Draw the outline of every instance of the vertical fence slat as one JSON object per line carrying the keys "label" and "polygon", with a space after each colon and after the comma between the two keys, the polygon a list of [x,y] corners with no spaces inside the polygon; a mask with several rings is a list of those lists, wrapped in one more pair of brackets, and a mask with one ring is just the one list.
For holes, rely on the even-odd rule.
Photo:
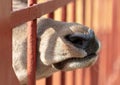
{"label": "vertical fence slat", "polygon": [[27,65],[28,79],[28,85],[35,85],[35,80],[36,66],[36,32],[35,34],[36,29],[36,25],[34,24],[37,22],[33,22],[31,21],[29,22],[28,23],[28,40],[27,47],[28,45],[27,50]]}
{"label": "vertical fence slat", "polygon": [[52,12],[48,14],[48,17],[53,19],[54,17],[54,12]]}
{"label": "vertical fence slat", "polygon": [[[28,79],[27,84],[30,85],[35,85],[36,83],[36,77],[35,79],[36,71],[36,34],[37,28],[36,19],[32,21],[29,21],[28,23],[28,27],[27,32],[28,32],[27,47],[27,67]],[[31,6],[36,3],[36,0],[28,0],[28,6]]]}
{"label": "vertical fence slat", "polygon": [[67,12],[67,6],[63,6],[65,7],[62,7],[62,14],[61,12],[62,16],[62,20],[61,18],[62,21],[66,21],[67,16],[66,18]]}

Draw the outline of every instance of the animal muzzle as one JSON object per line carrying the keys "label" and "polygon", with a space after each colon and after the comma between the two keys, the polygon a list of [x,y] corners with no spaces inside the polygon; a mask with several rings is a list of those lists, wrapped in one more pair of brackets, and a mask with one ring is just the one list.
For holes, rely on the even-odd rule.
{"label": "animal muzzle", "polygon": [[88,29],[88,32],[82,33],[77,33],[66,36],[66,37],[69,41],[70,42],[76,47],[84,50],[87,52],[87,55],[94,53],[96,53],[99,48],[100,47],[99,42],[96,38],[94,33],[92,29]]}

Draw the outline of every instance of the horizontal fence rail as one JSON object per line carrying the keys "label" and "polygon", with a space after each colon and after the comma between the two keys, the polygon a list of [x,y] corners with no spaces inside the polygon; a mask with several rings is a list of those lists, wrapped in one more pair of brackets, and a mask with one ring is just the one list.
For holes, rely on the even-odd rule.
{"label": "horizontal fence rail", "polygon": [[[17,11],[14,11],[11,15],[11,22],[10,20],[11,24],[12,25],[14,25],[11,27],[14,27],[23,23],[24,22],[28,22],[26,21],[32,20],[38,18],[43,15],[51,12],[60,7],[65,5],[71,1],[73,0],[51,0],[38,4],[34,4],[34,5]],[[14,16],[19,16],[17,18]]]}

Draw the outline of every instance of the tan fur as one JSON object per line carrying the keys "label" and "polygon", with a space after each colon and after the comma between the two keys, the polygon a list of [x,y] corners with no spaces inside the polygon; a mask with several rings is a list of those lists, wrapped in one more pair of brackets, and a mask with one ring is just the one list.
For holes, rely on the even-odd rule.
{"label": "tan fur", "polygon": [[[87,53],[84,49],[75,47],[74,45],[65,39],[65,36],[69,34],[88,34],[89,28],[80,24],[76,23],[69,23],[65,22],[55,21],[51,19],[41,18],[39,22],[38,21],[37,38],[37,66],[36,79],[38,79],[50,76],[52,74],[57,71],[59,71],[59,69],[56,69],[53,64],[72,58],[84,58],[87,54]],[[13,67],[16,74],[21,84],[21,85],[26,84],[27,80],[27,64],[26,57],[27,43],[27,39],[26,24],[23,24],[13,29],[13,48],[12,46],[13,52],[12,50],[13,56]],[[73,70],[77,68],[81,68],[89,66],[93,64],[97,60],[97,56],[93,58],[88,60],[82,61],[74,61],[68,62],[64,65],[63,71],[69,70]],[[12,0],[16,3],[19,3],[20,0]],[[95,37],[95,41],[99,43],[97,39]],[[17,5],[13,6],[15,7],[16,6],[17,8]],[[90,48],[93,49],[95,48]]]}
{"label": "tan fur", "polygon": [[[78,49],[72,45],[67,41],[65,40],[64,36],[68,34],[79,33],[86,31],[87,29],[89,29],[82,25],[74,23],[70,23],[54,21],[50,19],[41,19],[38,25],[39,27],[38,26],[37,41],[38,39],[37,44],[37,75],[36,75],[38,79],[41,78],[46,77],[57,71],[59,71],[53,67],[52,66],[53,62],[54,63],[60,62],[69,58],[75,57],[82,58],[88,54],[82,49]],[[19,26],[13,29],[13,67],[17,76],[21,83],[26,83],[27,78],[26,67],[27,63],[26,62],[26,52],[27,48],[26,38],[26,24]],[[64,70],[72,70],[78,68],[85,67],[89,65],[90,65],[96,61],[96,58],[93,59],[89,61],[82,62],[80,65],[78,62],[78,65],[73,63],[74,64],[69,64],[65,66]]]}

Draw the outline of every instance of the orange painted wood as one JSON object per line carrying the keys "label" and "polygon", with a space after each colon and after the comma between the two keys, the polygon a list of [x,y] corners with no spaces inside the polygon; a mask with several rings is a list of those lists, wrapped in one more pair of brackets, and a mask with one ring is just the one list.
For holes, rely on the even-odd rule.
{"label": "orange painted wood", "polygon": [[52,85],[64,85],[63,82],[64,84],[63,80],[63,76],[61,72],[59,72],[55,73],[52,77],[53,78],[52,81]]}
{"label": "orange painted wood", "polygon": [[48,18],[50,18],[54,19],[54,12],[52,12],[48,14]]}
{"label": "orange painted wood", "polygon": [[[36,51],[37,53],[36,49],[38,49],[36,47],[37,43],[36,45],[37,41],[36,38],[37,40],[36,36],[37,38],[37,20],[35,19],[32,21],[30,21],[26,24],[28,24],[27,27],[27,77],[28,75],[27,85],[36,85],[36,62],[37,64],[36,59]],[[37,3],[37,1],[35,0],[28,0],[28,6],[31,6]]]}
{"label": "orange painted wood", "polygon": [[12,8],[11,4],[11,0],[6,0],[8,1],[2,0],[0,2],[0,85],[19,85],[19,83],[16,77],[12,67],[12,31],[11,29],[9,19],[10,21],[9,17],[11,12],[11,6]]}
{"label": "orange painted wood", "polygon": [[67,19],[67,15],[66,17],[67,13],[67,7],[65,5],[63,8],[62,6],[61,18],[62,21],[66,21]]}
{"label": "orange painted wood", "polygon": [[[73,0],[51,0],[38,4],[32,6],[24,9],[22,9],[18,11],[14,11],[11,16],[11,23],[12,27],[14,27],[23,23],[24,22],[29,21],[27,20],[32,20],[36,18],[38,18],[43,15],[47,13],[49,13],[53,11],[62,6],[63,6]],[[18,16],[16,19],[15,16]]]}

